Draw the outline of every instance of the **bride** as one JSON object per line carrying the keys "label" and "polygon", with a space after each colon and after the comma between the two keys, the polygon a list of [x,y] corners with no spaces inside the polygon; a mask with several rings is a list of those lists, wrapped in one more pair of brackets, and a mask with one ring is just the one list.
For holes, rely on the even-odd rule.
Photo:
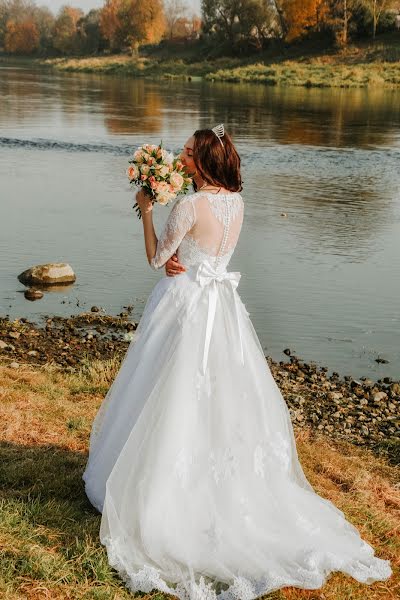
{"label": "bride", "polygon": [[157,590],[175,595],[182,600],[249,600],[285,586],[313,589],[320,588],[332,571],[341,571],[366,584],[389,578],[392,572],[389,561],[378,558],[341,511],[313,490],[299,463],[288,409],[271,373],[249,315],[237,292],[240,273],[226,270],[239,237],[244,215],[239,155],[222,125],[197,131],[187,140],[181,157],[187,173],[194,178],[195,193],[177,198],[159,240],[153,227],[151,199],[140,191],[136,198],[141,209],[147,259],[154,270],[167,265],[167,276],[160,279],[150,294],[136,332],[117,375],[96,416],[91,433],[89,458],[83,478],[89,500],[102,514],[100,538],[107,550],[109,560],[132,592]]}

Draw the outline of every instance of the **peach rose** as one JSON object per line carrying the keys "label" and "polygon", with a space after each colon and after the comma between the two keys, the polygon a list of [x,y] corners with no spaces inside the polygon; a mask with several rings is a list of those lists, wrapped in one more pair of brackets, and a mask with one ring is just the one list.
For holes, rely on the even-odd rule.
{"label": "peach rose", "polygon": [[157,185],[157,184],[156,180],[154,176],[150,176],[148,179],[149,183],[150,183],[150,187],[154,190],[156,189]]}
{"label": "peach rose", "polygon": [[143,157],[143,152],[141,149],[137,149],[139,150],[136,150],[133,156],[133,160],[134,160],[139,163],[142,163],[143,161],[144,155]]}
{"label": "peach rose", "polygon": [[148,175],[150,171],[150,168],[148,164],[142,164],[140,168],[140,172],[145,175]]}
{"label": "peach rose", "polygon": [[130,180],[134,180],[138,178],[139,174],[139,171],[136,165],[132,165],[127,169],[126,173],[127,175]]}
{"label": "peach rose", "polygon": [[157,193],[165,193],[169,191],[168,189],[168,185],[166,182],[162,181],[160,182],[158,182],[156,190]]}
{"label": "peach rose", "polygon": [[170,177],[170,182],[174,189],[176,191],[181,189],[183,185],[184,181],[183,177],[178,173],[172,173]]}

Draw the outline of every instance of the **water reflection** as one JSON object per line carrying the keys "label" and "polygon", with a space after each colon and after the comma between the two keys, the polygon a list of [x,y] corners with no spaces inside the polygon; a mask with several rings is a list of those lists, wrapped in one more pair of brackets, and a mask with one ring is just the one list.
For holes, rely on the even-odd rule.
{"label": "water reflection", "polygon": [[[223,123],[233,135],[242,157],[246,214],[243,233],[231,267],[243,272],[241,293],[264,346],[273,357],[281,359],[281,350],[289,345],[306,358],[320,361],[341,372],[351,365],[353,372],[398,375],[400,352],[397,340],[399,282],[395,275],[400,269],[399,235],[400,221],[399,175],[400,153],[400,93],[386,90],[330,90],[187,82],[157,82],[81,74],[62,74],[0,67],[0,208],[5,212],[0,222],[0,260],[5,276],[0,283],[0,308],[16,316],[46,313],[65,314],[97,303],[116,313],[135,296],[135,319],[159,275],[150,271],[144,259],[141,225],[132,220],[130,191],[124,174],[129,150],[140,143],[162,141],[176,151],[195,129]],[[62,307],[58,294],[46,294],[43,301],[28,304],[17,291],[16,274],[32,264],[57,259],[73,263],[79,279]],[[392,362],[378,367],[373,360],[379,352]],[[165,219],[165,208],[155,213],[157,231]],[[26,264],[27,248],[32,256]]]}
{"label": "water reflection", "polygon": [[238,142],[251,138],[253,142],[323,146],[368,148],[372,146],[399,146],[400,96],[398,92],[381,88],[347,90],[343,89],[310,89],[298,87],[284,88],[250,84],[237,85],[220,83],[151,82],[141,79],[103,77],[87,74],[56,74],[41,70],[1,69],[0,91],[2,100],[0,108],[0,124],[34,121],[41,122],[47,117],[50,123],[62,115],[66,126],[82,121],[82,111],[89,119],[87,125],[101,115],[106,129],[112,134],[131,135],[135,132],[160,134],[169,128],[174,131],[181,126],[207,126],[223,120]]}

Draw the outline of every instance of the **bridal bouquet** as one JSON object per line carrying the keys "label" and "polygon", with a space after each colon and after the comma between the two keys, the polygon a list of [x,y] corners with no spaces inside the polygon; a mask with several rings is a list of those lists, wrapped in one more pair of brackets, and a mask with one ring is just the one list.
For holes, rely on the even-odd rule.
{"label": "bridal bouquet", "polygon": [[[140,185],[151,198],[153,203],[157,202],[162,205],[166,205],[177,196],[178,193],[187,193],[189,186],[192,181],[185,173],[183,169],[183,165],[179,158],[164,149],[161,142],[159,145],[152,145],[146,144],[138,148],[134,153],[133,158],[129,160],[130,165],[126,172],[130,182],[133,185]],[[139,220],[141,217],[141,212],[137,202],[133,207],[137,213]]]}

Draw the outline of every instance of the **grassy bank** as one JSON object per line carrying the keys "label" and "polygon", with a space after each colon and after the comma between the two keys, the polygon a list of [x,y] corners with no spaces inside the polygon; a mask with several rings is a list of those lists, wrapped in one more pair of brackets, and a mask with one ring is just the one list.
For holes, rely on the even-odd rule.
{"label": "grassy bank", "polygon": [[259,54],[242,58],[231,58],[223,57],[210,60],[201,59],[202,55],[201,48],[197,54],[191,49],[173,53],[165,50],[136,58],[124,55],[83,58],[61,58],[42,61],[45,65],[61,71],[108,74],[116,74],[129,77],[160,78],[179,78],[184,79],[200,77],[212,81],[247,82],[263,83],[269,85],[317,87],[376,87],[395,88],[400,86],[400,34],[393,33],[381,36],[376,42],[353,45],[340,51],[304,47],[300,45],[278,51],[271,49]]}
{"label": "grassy bank", "polygon": [[[84,361],[78,370],[71,372],[53,364],[21,365],[17,370],[4,363],[0,364],[1,427],[0,494],[0,597],[6,600],[29,599],[120,600],[131,597],[109,567],[105,552],[98,540],[99,516],[85,498],[81,476],[86,459],[88,437],[92,420],[101,401],[119,369],[120,358],[106,361]],[[392,579],[367,587],[339,573],[334,574],[321,591],[307,591],[288,588],[267,596],[272,600],[359,600],[397,599],[400,582],[396,561],[400,555],[399,520],[400,499],[396,479],[397,469],[367,450],[313,433],[308,427],[295,430],[299,454],[308,478],[319,493],[333,501],[360,530],[363,537],[375,547],[378,555],[391,560],[396,570]],[[161,600],[167,596],[155,592],[141,597]]]}

